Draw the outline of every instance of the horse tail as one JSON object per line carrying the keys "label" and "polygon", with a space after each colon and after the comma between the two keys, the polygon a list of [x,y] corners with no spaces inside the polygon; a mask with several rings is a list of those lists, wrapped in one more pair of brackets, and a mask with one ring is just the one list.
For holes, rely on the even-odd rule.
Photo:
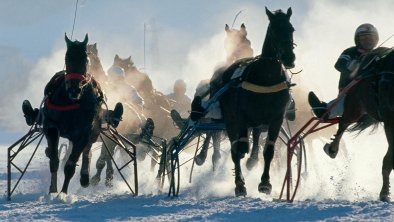
{"label": "horse tail", "polygon": [[364,114],[357,122],[348,129],[349,132],[354,132],[358,131],[357,134],[357,136],[366,129],[372,126],[372,128],[370,132],[370,134],[374,133],[377,129],[379,124],[379,121],[366,114]]}

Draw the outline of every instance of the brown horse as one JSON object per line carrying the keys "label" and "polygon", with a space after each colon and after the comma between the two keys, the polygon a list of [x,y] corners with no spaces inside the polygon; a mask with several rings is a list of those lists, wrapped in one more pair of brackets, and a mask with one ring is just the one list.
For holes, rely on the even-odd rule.
{"label": "brown horse", "polygon": [[146,117],[152,118],[155,124],[155,131],[159,137],[170,138],[176,135],[178,131],[173,125],[172,121],[169,115],[171,107],[169,102],[162,92],[156,91],[151,80],[147,74],[139,71],[136,67],[131,59],[131,56],[125,59],[121,58],[117,55],[115,55],[114,62],[112,66],[116,66],[124,69],[125,75],[125,81],[129,84],[135,87],[137,91],[144,100],[144,105],[142,113]]}
{"label": "brown horse", "polygon": [[[261,192],[269,194],[272,189],[269,172],[270,168],[270,164],[273,157],[275,142],[278,136],[287,106],[290,99],[289,90],[285,75],[282,66],[289,68],[294,68],[295,56],[293,52],[293,35],[294,29],[290,22],[292,11],[290,7],[286,13],[279,10],[273,13],[266,8],[266,13],[270,22],[267,31],[261,55],[255,58],[239,60],[224,71],[221,79],[225,87],[229,87],[227,91],[221,96],[220,101],[223,117],[228,135],[231,143],[231,153],[232,159],[235,165],[235,182],[236,186],[235,191],[235,196],[245,196],[247,193],[245,186],[245,182],[242,174],[240,161],[249,150],[249,128],[258,127],[265,125],[268,127],[268,134],[264,150],[264,169],[258,189]],[[233,77],[234,73],[239,72],[240,67],[244,69],[240,78]]]}
{"label": "brown horse", "polygon": [[244,58],[252,57],[253,55],[253,50],[251,47],[251,43],[247,36],[246,26],[243,24],[241,25],[239,30],[231,28],[226,24],[225,27],[226,34],[226,38],[224,44],[227,56],[227,64],[229,65],[238,60]]}
{"label": "brown horse", "polygon": [[[126,135],[126,137],[137,144],[141,138],[136,137],[141,126],[148,117],[153,119],[155,127],[155,136],[165,138],[169,138],[175,135],[177,130],[173,125],[169,115],[170,104],[164,95],[154,89],[151,81],[147,74],[140,72],[134,65],[130,57],[124,59],[115,54],[113,66],[108,70],[108,83],[103,87],[109,99],[113,101],[122,101],[124,105],[124,115],[123,120],[118,127],[118,131]],[[113,175],[113,171],[112,161],[110,156],[106,149],[102,147],[100,155],[96,163],[97,172],[92,178],[92,185],[97,185],[101,178],[102,169],[107,165],[105,182],[106,186],[112,186]],[[138,153],[138,159],[143,160],[150,149],[144,150],[140,150],[145,147],[141,146]],[[116,144],[111,141],[107,141],[110,154],[114,154]],[[122,73],[113,73],[112,69]],[[155,162],[152,162],[153,169]]]}
{"label": "brown horse", "polygon": [[361,131],[372,125],[382,122],[383,123],[386,136],[388,143],[388,149],[383,161],[382,171],[383,183],[379,196],[381,201],[390,201],[389,195],[389,176],[394,167],[394,91],[392,86],[394,83],[394,50],[381,47],[375,50],[365,56],[361,63],[360,68],[356,73],[356,77],[341,93],[338,98],[346,95],[344,102],[344,111],[339,123],[339,127],[334,139],[331,143],[325,145],[325,151],[331,158],[335,158],[338,152],[340,140],[344,132],[353,123],[357,123],[349,129],[351,131]]}
{"label": "brown horse", "polygon": [[87,51],[89,62],[88,69],[88,73],[92,74],[100,83],[104,83],[106,80],[106,76],[99,56],[97,47],[97,43],[93,43],[95,44],[88,44],[87,47]]}

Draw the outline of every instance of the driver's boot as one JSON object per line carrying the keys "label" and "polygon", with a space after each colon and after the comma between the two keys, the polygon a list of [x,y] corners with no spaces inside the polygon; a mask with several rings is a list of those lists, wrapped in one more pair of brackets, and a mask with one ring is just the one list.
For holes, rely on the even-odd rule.
{"label": "driver's boot", "polygon": [[39,115],[39,110],[37,108],[33,109],[29,101],[28,100],[24,100],[22,104],[22,110],[24,114],[24,115],[27,125],[32,126],[35,122],[37,118],[38,113]]}

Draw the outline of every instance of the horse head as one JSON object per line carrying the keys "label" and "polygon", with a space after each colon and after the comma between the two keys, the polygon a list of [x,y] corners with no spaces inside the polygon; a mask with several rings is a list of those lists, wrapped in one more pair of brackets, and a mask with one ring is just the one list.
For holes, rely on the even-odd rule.
{"label": "horse head", "polygon": [[233,62],[236,60],[248,57],[252,57],[253,55],[253,49],[251,48],[251,44],[249,39],[247,37],[246,25],[242,24],[239,30],[231,28],[226,24],[225,26],[226,36],[225,42],[224,44],[227,56],[228,63],[229,62]]}
{"label": "horse head", "polygon": [[276,56],[283,64],[287,68],[294,68],[295,55],[293,51],[294,47],[293,38],[293,33],[295,30],[290,22],[290,18],[292,14],[292,10],[293,9],[289,8],[286,13],[280,10],[272,12],[266,8],[266,13],[268,17],[270,22],[268,28],[266,41],[264,45],[263,50],[267,47],[271,49]]}
{"label": "horse head", "polygon": [[114,60],[113,66],[122,68],[127,73],[133,69],[134,65],[133,61],[131,60],[131,56],[128,56],[130,57],[124,59],[119,57],[116,53]]}
{"label": "horse head", "polygon": [[67,49],[65,57],[66,68],[65,83],[66,90],[70,99],[76,101],[80,99],[83,87],[86,86],[90,79],[86,76],[88,62],[87,49],[88,35],[86,34],[83,42],[75,41],[71,41],[65,34],[65,40],[67,45]]}
{"label": "horse head", "polygon": [[87,44],[87,48],[88,62],[88,72],[91,73],[90,69],[92,69],[92,65],[98,60],[99,60],[97,47],[97,43],[93,43],[95,44]]}
{"label": "horse head", "polygon": [[98,56],[97,43],[93,43],[95,44],[87,44],[87,53],[90,59],[91,56]]}

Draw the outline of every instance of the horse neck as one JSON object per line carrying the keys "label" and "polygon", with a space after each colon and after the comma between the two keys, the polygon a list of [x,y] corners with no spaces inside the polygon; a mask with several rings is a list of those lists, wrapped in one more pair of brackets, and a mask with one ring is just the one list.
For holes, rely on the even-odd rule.
{"label": "horse neck", "polygon": [[92,62],[91,63],[92,67],[96,68],[100,68],[103,69],[102,66],[101,62],[99,58],[100,57],[95,56],[91,58],[90,58]]}
{"label": "horse neck", "polygon": [[273,85],[281,82],[285,80],[282,70],[282,66],[277,57],[276,51],[274,47],[274,41],[269,33],[269,28],[268,28],[261,55],[258,60],[255,60],[250,73],[247,77],[247,81],[259,85],[267,86],[268,85]]}
{"label": "horse neck", "polygon": [[267,30],[265,38],[262,49],[261,56],[263,58],[269,57],[273,58],[277,58],[277,54],[276,50],[274,46],[274,39],[273,39],[271,34],[270,33],[271,31],[269,26],[267,29]]}
{"label": "horse neck", "polygon": [[105,76],[105,72],[101,63],[100,59],[97,57],[93,57],[92,60],[91,64],[89,68],[89,73],[92,74],[97,77],[100,78],[103,76]]}

